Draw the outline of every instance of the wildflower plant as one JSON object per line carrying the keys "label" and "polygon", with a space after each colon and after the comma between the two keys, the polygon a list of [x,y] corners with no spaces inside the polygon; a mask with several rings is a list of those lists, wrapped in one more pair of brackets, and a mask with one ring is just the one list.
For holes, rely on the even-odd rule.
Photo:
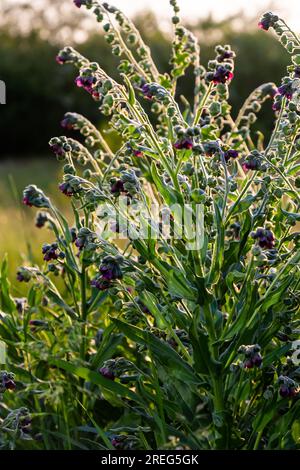
{"label": "wildflower plant", "polygon": [[[234,54],[229,45],[217,45],[214,58],[207,64],[200,63],[200,47],[195,36],[182,25],[177,0],[170,0],[174,33],[169,73],[160,73],[134,24],[117,8],[95,0],[74,0],[75,6],[89,8],[103,28],[105,39],[119,60],[119,81],[113,80],[103,69],[68,46],[58,53],[57,64],[73,64],[76,85],[88,93],[119,137],[119,148],[113,152],[102,132],[83,116],[74,112],[65,114],[61,126],[75,137],[52,137],[49,146],[63,166],[63,177],[58,186],[73,210],[74,220],[67,220],[44,193],[33,184],[24,190],[24,205],[38,208],[36,227],[52,231],[52,240],[41,247],[43,266],[20,266],[16,279],[29,285],[27,298],[13,299],[7,280],[5,261],[1,273],[1,336],[7,344],[10,372],[1,372],[2,393],[17,407],[24,400],[33,417],[30,427],[42,434],[42,440],[32,438],[36,448],[133,449],[299,449],[299,398],[300,370],[293,354],[300,330],[299,301],[299,251],[300,235],[295,226],[300,219],[299,172],[300,131],[299,100],[300,40],[277,15],[266,13],[258,25],[265,30],[272,29],[291,57],[291,63],[281,84],[264,83],[249,96],[236,118],[232,118],[229,97],[230,82],[234,79]],[[251,130],[261,108],[268,100],[274,111],[274,130],[266,139]],[[194,103],[178,96],[176,83],[191,67],[194,72]],[[21,425],[16,411],[1,421],[0,434],[9,428],[20,434],[21,448],[26,426]]]}

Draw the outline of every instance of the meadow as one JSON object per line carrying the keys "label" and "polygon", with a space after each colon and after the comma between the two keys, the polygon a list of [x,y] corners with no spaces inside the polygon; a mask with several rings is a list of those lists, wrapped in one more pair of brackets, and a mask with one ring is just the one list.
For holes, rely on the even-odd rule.
{"label": "meadow", "polygon": [[62,197],[57,191],[57,184],[59,169],[56,162],[51,155],[41,157],[34,157],[23,160],[17,159],[12,157],[0,163],[0,221],[1,225],[0,236],[0,259],[7,255],[9,260],[9,277],[11,281],[15,280],[17,268],[21,264],[28,258],[32,262],[40,262],[42,258],[39,247],[45,240],[45,234],[35,227],[31,212],[22,204],[22,193],[24,186],[30,183],[34,174],[38,185],[54,197],[58,204],[62,202]]}

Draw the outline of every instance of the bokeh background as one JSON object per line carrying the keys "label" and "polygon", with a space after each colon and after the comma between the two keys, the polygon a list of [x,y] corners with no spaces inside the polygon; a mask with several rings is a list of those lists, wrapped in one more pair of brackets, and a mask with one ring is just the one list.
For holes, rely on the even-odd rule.
{"label": "bokeh background", "polygon": [[[0,107],[0,258],[7,252],[10,260],[11,277],[24,259],[29,258],[34,262],[40,258],[40,245],[48,240],[49,234],[34,227],[34,212],[20,204],[22,190],[28,183],[35,183],[52,196],[59,205],[63,205],[63,199],[57,190],[59,165],[48,149],[48,141],[53,136],[61,134],[60,121],[66,111],[77,111],[86,116],[99,126],[104,126],[94,101],[85,93],[74,85],[74,68],[66,66],[61,67],[54,62],[57,51],[62,45],[71,45],[90,58],[97,61],[113,77],[117,77],[116,62],[104,40],[100,27],[85,9],[77,9],[71,0],[0,0],[0,79],[5,81],[7,89],[7,104]],[[199,38],[201,45],[201,60],[204,65],[214,54],[214,46],[218,43],[230,43],[237,54],[235,77],[231,86],[231,102],[234,116],[244,100],[256,86],[269,81],[279,83],[289,59],[286,53],[271,33],[258,30],[257,23],[263,11],[271,10],[283,16],[296,30],[300,30],[300,2],[296,0],[286,2],[257,0],[215,0],[211,3],[192,0],[178,0],[185,23]],[[168,0],[119,0],[113,2],[134,20],[146,42],[152,49],[154,58],[161,72],[168,71],[169,64],[171,33],[171,11]],[[269,104],[260,115],[257,126],[268,133],[272,124],[272,112]],[[192,76],[180,82],[179,91],[189,98],[193,94]]]}

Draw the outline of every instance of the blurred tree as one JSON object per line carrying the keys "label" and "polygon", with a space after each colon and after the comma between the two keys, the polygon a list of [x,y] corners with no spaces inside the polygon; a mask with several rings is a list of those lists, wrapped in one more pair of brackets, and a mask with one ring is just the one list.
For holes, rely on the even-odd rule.
{"label": "blurred tree", "polygon": [[[22,8],[17,0],[15,7],[8,8],[9,0],[2,0],[0,7],[0,78],[6,82],[7,90],[7,105],[0,107],[1,157],[9,155],[44,154],[48,152],[47,143],[51,136],[62,133],[59,123],[65,111],[78,111],[100,124],[102,119],[98,112],[96,103],[89,99],[83,91],[74,86],[75,71],[70,66],[61,67],[56,64],[55,57],[59,46],[66,43],[74,46],[82,53],[93,60],[97,60],[110,75],[117,76],[117,61],[111,53],[93,18],[86,17],[81,10],[76,9],[69,0],[50,0],[46,10],[44,0],[24,2]],[[261,83],[272,81],[279,83],[288,62],[288,56],[272,35],[247,26],[247,20],[240,15],[217,23],[210,17],[189,26],[200,39],[201,47],[201,61],[205,66],[209,59],[214,57],[214,45],[219,42],[231,44],[237,55],[235,77],[231,86],[231,100],[234,115],[250,92]],[[136,17],[135,21],[145,40],[151,48],[154,58],[162,72],[167,71],[169,67],[170,45],[170,35],[162,31],[156,17],[151,13],[144,13]],[[189,80],[182,80],[179,84],[178,92],[184,94],[189,100],[193,92],[193,77],[191,72]],[[267,105],[261,114],[260,121],[265,131],[269,132],[271,107]]]}

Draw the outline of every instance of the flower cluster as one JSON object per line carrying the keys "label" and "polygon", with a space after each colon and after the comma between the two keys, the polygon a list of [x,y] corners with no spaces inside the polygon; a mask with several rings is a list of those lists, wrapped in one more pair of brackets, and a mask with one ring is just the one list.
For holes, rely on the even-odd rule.
{"label": "flower cluster", "polygon": [[63,182],[59,184],[59,188],[62,193],[69,197],[76,195],[81,192],[82,181],[80,178],[69,174],[65,174],[67,175],[64,175],[64,180]]}
{"label": "flower cluster", "polygon": [[118,279],[122,279],[123,275],[120,265],[123,263],[123,258],[120,256],[107,256],[103,258],[103,259],[99,267],[99,272],[95,278],[91,281],[91,285],[96,288],[100,290],[105,290],[112,286],[110,282]]}
{"label": "flower cluster", "polygon": [[93,75],[89,75],[88,69],[83,69],[80,76],[76,77],[75,82],[76,85],[80,88],[82,88],[92,95],[93,98],[97,101],[99,101],[101,97],[99,92],[98,89],[98,85],[96,77]]}
{"label": "flower cluster", "polygon": [[25,267],[20,267],[17,272],[17,280],[20,282],[28,282],[30,281],[32,277],[32,273],[30,269]]}
{"label": "flower cluster", "polygon": [[79,250],[79,252],[85,251],[86,253],[94,251],[97,248],[98,244],[97,242],[98,238],[95,232],[92,232],[89,228],[85,227],[81,227],[78,232],[77,236],[74,240],[75,245]]}
{"label": "flower cluster", "polygon": [[279,20],[279,17],[271,12],[266,12],[262,17],[258,24],[259,27],[264,30],[269,30],[269,28],[274,27]]}
{"label": "flower cluster", "polygon": [[252,369],[254,367],[260,367],[262,363],[262,357],[260,354],[261,347],[257,344],[253,344],[255,345],[243,345],[239,347],[238,352],[245,355],[245,360],[243,364],[244,368],[248,369]]}
{"label": "flower cluster", "polygon": [[179,110],[170,93],[165,87],[157,83],[153,82],[151,83],[145,83],[140,89],[142,95],[145,99],[149,101],[153,101],[157,104],[158,103],[164,106],[168,109],[168,114],[173,117],[174,121],[179,119]]}
{"label": "flower cluster", "polygon": [[16,386],[14,379],[15,377],[13,373],[5,371],[0,371],[0,394],[6,391],[7,390],[15,390]]}
{"label": "flower cluster", "polygon": [[275,238],[273,233],[270,229],[266,228],[259,227],[256,231],[251,233],[252,238],[256,241],[261,248],[270,250],[274,248],[275,244]]}
{"label": "flower cluster", "polygon": [[47,212],[43,212],[39,211],[36,216],[35,222],[35,226],[38,228],[40,228],[44,227],[46,223],[50,220],[51,220],[49,215]]}
{"label": "flower cluster", "polygon": [[138,449],[139,440],[136,436],[121,434],[117,435],[114,435],[111,440],[111,443],[116,450],[129,450]]}
{"label": "flower cluster", "polygon": [[286,376],[281,375],[278,379],[278,384],[280,385],[279,392],[282,398],[292,398],[298,395],[299,391],[296,382],[292,379]]}
{"label": "flower cluster", "polygon": [[44,195],[43,191],[38,188],[34,185],[29,185],[24,189],[23,194],[23,203],[28,206],[31,207],[33,206],[39,208],[50,208],[50,202],[48,198]]}
{"label": "flower cluster", "polygon": [[21,408],[11,411],[2,422],[2,428],[5,429],[15,436],[15,438],[26,439],[32,439],[30,435],[31,429],[31,422],[32,424],[31,416],[28,409],[22,406]]}
{"label": "flower cluster", "polygon": [[263,171],[265,170],[265,166],[262,162],[262,157],[261,153],[256,150],[254,150],[247,156],[242,165],[244,171],[246,172],[250,170],[254,171],[258,171],[259,170]]}
{"label": "flower cluster", "polygon": [[61,250],[60,252],[57,242],[50,244],[44,244],[42,248],[43,259],[48,262],[49,261],[53,260],[62,259],[66,256],[65,255]]}
{"label": "flower cluster", "polygon": [[87,59],[80,54],[71,47],[66,47],[60,51],[56,57],[56,60],[58,64],[62,65],[67,63],[71,63],[78,67],[78,68],[88,63]]}
{"label": "flower cluster", "polygon": [[23,298],[14,298],[15,303],[18,313],[22,314],[28,306],[27,298],[25,297],[21,297]]}
{"label": "flower cluster", "polygon": [[132,197],[136,195],[139,191],[140,187],[140,183],[138,179],[134,170],[130,170],[121,172],[121,178],[117,179],[112,177],[111,182],[110,190],[111,194],[117,197],[123,194]]}
{"label": "flower cluster", "polygon": [[49,141],[50,148],[59,160],[64,160],[69,153],[77,162],[84,166],[91,157],[88,151],[85,146],[84,146],[79,142],[71,138],[68,138],[64,136],[54,137]]}

